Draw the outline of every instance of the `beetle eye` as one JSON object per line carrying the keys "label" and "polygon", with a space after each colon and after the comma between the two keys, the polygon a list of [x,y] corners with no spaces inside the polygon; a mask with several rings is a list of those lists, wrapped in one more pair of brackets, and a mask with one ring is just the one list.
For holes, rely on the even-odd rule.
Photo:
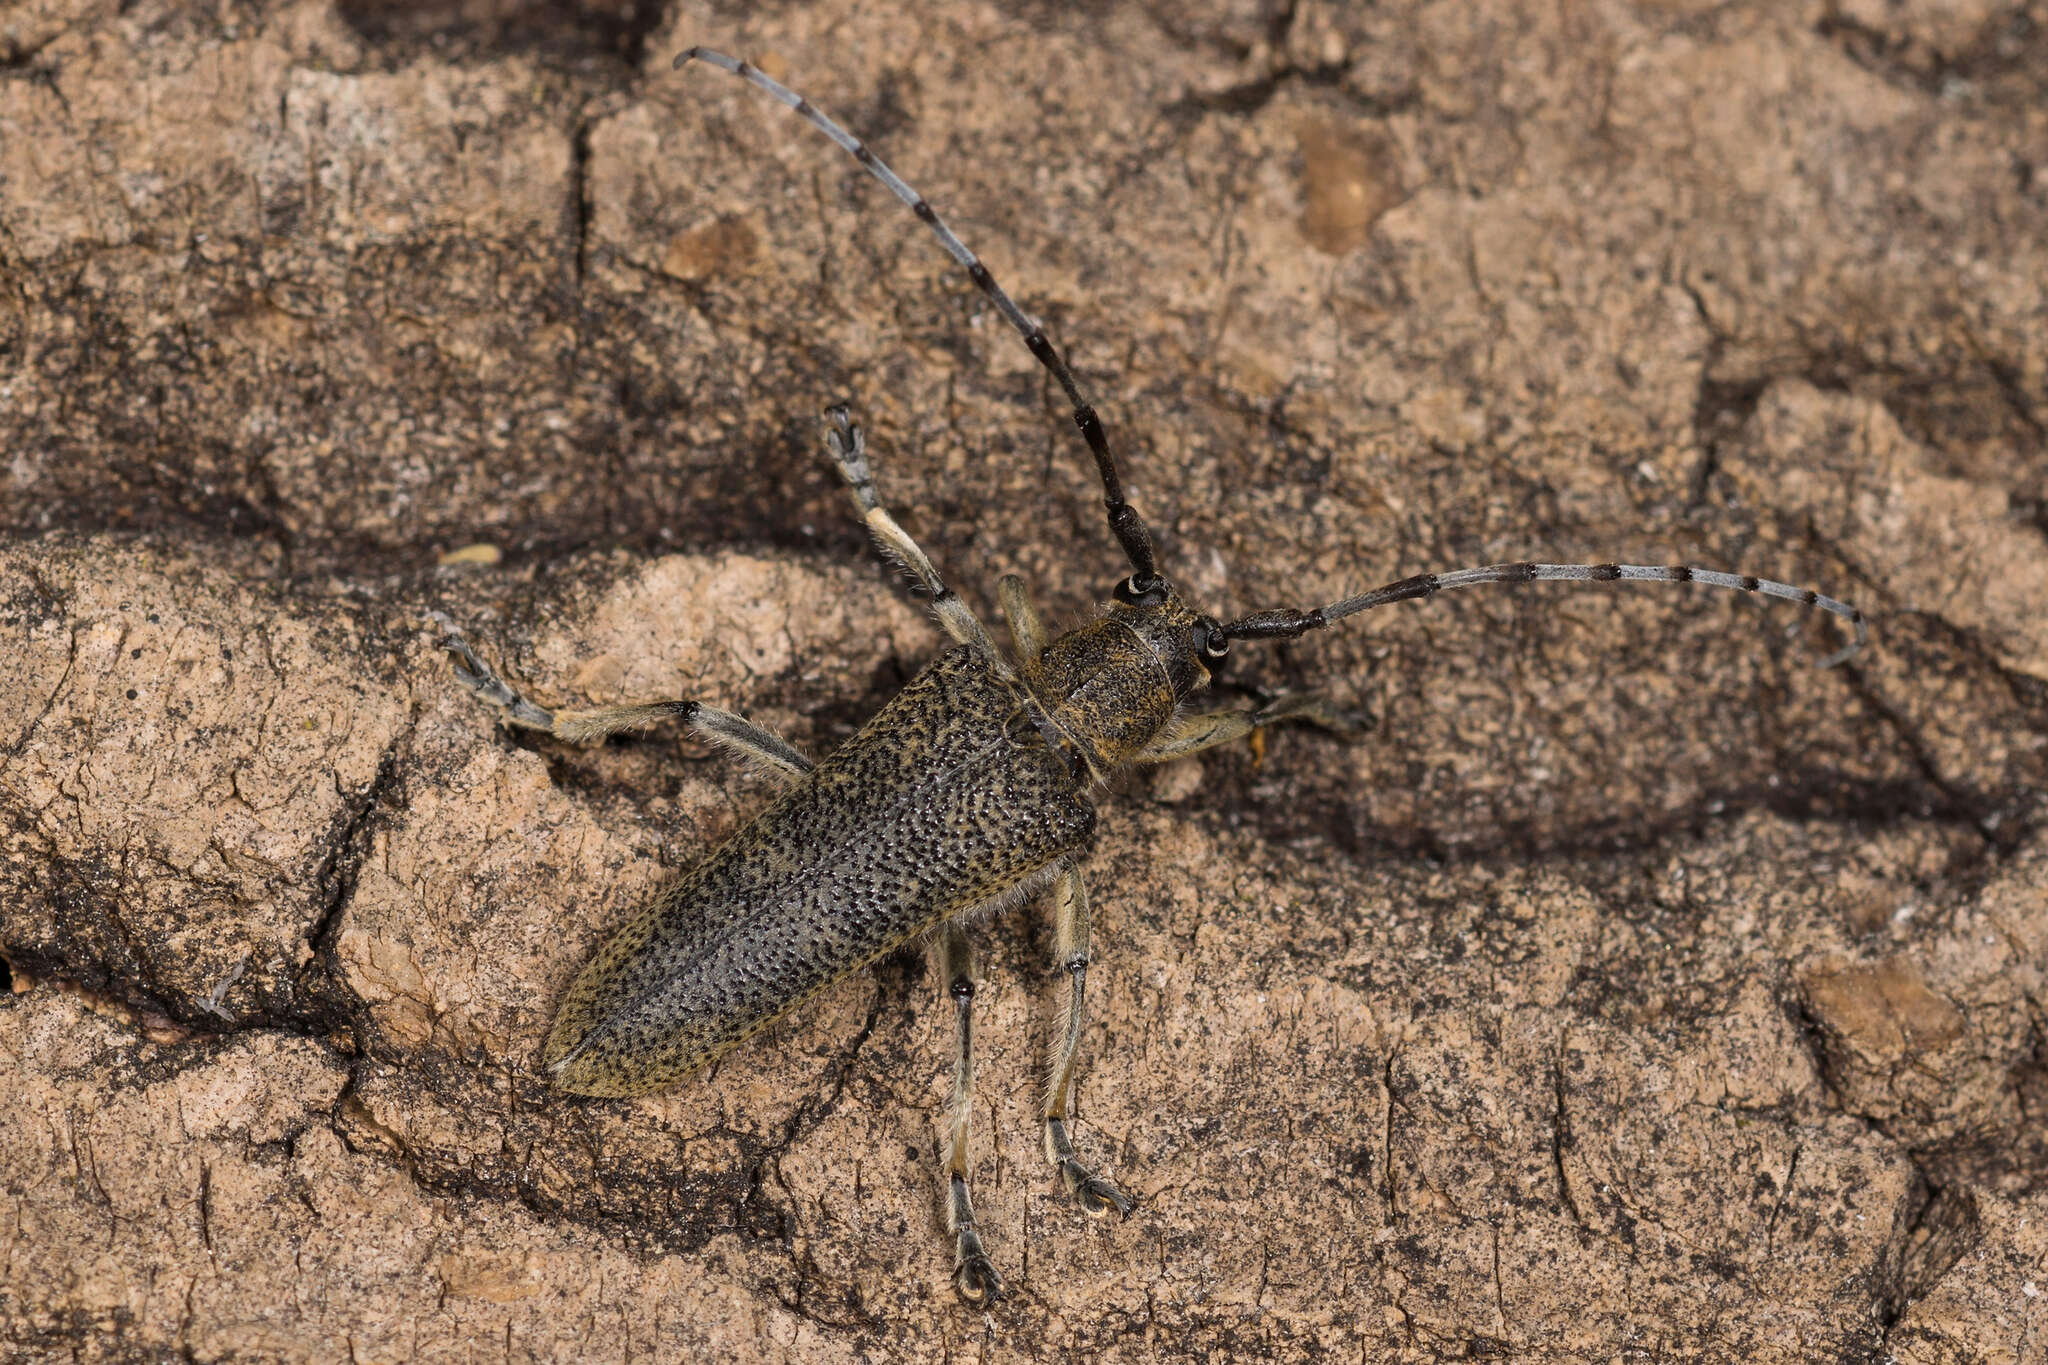
{"label": "beetle eye", "polygon": [[1192,627],[1193,641],[1199,653],[1208,661],[1219,661],[1226,657],[1229,651],[1230,640],[1223,632],[1220,624],[1207,618],[1199,618]]}
{"label": "beetle eye", "polygon": [[1134,573],[1118,583],[1113,590],[1113,597],[1120,603],[1133,606],[1155,606],[1164,603],[1167,597],[1167,584],[1164,578],[1155,575],[1142,585]]}

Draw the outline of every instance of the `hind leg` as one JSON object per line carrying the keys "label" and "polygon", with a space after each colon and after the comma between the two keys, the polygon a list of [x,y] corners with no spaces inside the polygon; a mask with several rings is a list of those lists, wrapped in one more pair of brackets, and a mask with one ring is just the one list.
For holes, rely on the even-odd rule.
{"label": "hind leg", "polygon": [[960,1297],[973,1306],[984,1306],[1000,1295],[1002,1284],[985,1252],[976,1223],[969,1192],[970,1161],[969,1137],[975,1070],[973,1008],[976,985],[974,951],[964,931],[954,922],[942,924],[931,942],[934,964],[956,1009],[956,1039],[954,1089],[949,1110],[946,1161],[946,1222],[957,1243],[953,1284]]}

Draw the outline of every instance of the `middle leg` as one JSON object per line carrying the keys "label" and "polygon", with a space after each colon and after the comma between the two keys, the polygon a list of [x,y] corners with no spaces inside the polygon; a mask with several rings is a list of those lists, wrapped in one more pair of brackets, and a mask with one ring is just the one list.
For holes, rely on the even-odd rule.
{"label": "middle leg", "polygon": [[1068,978],[1068,998],[1063,1002],[1061,1037],[1048,1082],[1043,1117],[1046,1155],[1060,1174],[1063,1184],[1085,1211],[1098,1216],[1114,1211],[1127,1216],[1135,1208],[1134,1201],[1108,1179],[1094,1174],[1079,1161],[1067,1131],[1068,1112],[1075,1079],[1079,1043],[1085,1027],[1085,977],[1090,958],[1090,918],[1085,886],[1077,864],[1070,863],[1060,871],[1053,889],[1057,962]]}

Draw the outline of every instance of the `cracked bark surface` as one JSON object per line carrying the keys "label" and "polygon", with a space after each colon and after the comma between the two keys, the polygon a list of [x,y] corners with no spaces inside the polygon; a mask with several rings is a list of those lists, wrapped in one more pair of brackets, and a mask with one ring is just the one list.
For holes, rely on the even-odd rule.
{"label": "cracked bark surface", "polygon": [[[2048,1351],[2048,892],[2048,89],[2042,5],[1286,6],[870,7],[116,6],[47,0],[0,12],[0,667],[0,947],[14,991],[0,1003],[0,1355],[91,1360],[1238,1358],[2020,1362]],[[553,1001],[635,900],[763,805],[765,783],[666,733],[590,751],[505,736],[450,682],[431,646],[439,612],[546,702],[695,695],[828,751],[936,651],[939,635],[870,554],[819,449],[817,410],[850,398],[869,430],[882,495],[988,621],[995,577],[1020,570],[1056,620],[1083,614],[1119,571],[1084,454],[1036,365],[902,210],[819,137],[718,72],[667,69],[691,41],[754,55],[843,120],[932,198],[1094,386],[1169,574],[1217,612],[1316,602],[1409,572],[1520,557],[1702,562],[1829,587],[1876,617],[1871,649],[1824,674],[1825,627],[1700,592],[1494,591],[1382,613],[1233,665],[1261,688],[1325,686],[1379,718],[1361,745],[1297,731],[1134,778],[1109,798],[1089,875],[1098,932],[1078,1138],[1140,1201],[1131,1220],[1093,1225],[1065,1203],[1038,1152],[1033,1108],[1054,1011],[1048,930],[1027,910],[986,929],[975,1201],[1013,1296],[974,1316],[947,1289],[935,1181],[951,1019],[914,957],[856,976],[678,1090],[633,1103],[564,1100],[534,1070]],[[502,562],[438,565],[478,541]]]}

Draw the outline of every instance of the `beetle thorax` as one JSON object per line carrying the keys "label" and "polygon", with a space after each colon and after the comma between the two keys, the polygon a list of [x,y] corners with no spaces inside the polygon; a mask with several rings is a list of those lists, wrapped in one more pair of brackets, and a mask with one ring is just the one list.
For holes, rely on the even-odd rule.
{"label": "beetle thorax", "polygon": [[1170,725],[1183,698],[1207,685],[1209,675],[1193,650],[1190,632],[1196,617],[1175,599],[1156,606],[1116,606],[1105,615],[1051,641],[1026,675],[1032,692],[1048,720],[1099,781],[1127,764]]}

